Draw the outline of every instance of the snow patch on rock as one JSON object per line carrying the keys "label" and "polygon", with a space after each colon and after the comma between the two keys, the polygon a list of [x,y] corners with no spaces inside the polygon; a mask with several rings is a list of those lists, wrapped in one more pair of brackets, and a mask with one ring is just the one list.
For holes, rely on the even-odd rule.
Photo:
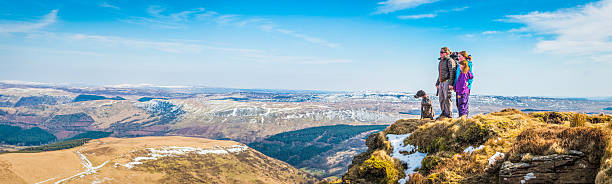
{"label": "snow patch on rock", "polygon": [[495,164],[495,162],[499,159],[503,159],[505,156],[505,154],[500,152],[496,152],[495,154],[488,159],[489,163],[489,165],[491,165]]}
{"label": "snow patch on rock", "polygon": [[536,178],[534,174],[535,173],[527,173],[524,177],[524,179],[520,181],[522,184],[523,184],[527,181],[531,179],[535,179]]}
{"label": "snow patch on rock", "polygon": [[472,146],[470,146],[463,150],[465,151],[462,152],[466,153],[469,153],[470,154],[475,151],[480,150],[484,148],[484,145],[480,145],[479,147],[475,148]]}
{"label": "snow patch on rock", "polygon": [[[409,179],[409,174],[416,172],[413,170],[420,168],[422,161],[428,153],[423,153],[416,151],[417,147],[410,145],[411,144],[404,145],[404,140],[411,135],[409,134],[398,134],[400,135],[392,134],[387,134],[387,138],[393,148],[393,152],[391,154],[392,157],[398,159],[407,165],[407,169],[404,171],[407,177],[397,181],[401,184],[405,184]],[[410,154],[405,155],[400,152],[407,152]]]}

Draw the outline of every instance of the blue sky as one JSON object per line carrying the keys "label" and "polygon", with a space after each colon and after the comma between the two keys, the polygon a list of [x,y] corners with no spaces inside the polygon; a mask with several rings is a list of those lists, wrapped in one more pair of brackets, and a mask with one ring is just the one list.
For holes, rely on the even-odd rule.
{"label": "blue sky", "polygon": [[612,23],[612,0],[594,1],[572,0],[497,0],[458,1],[454,0],[291,1],[120,1],[113,0],[85,1],[9,1],[0,1],[0,80],[10,80],[101,85],[136,84],[213,86],[218,87],[333,90],[416,91],[420,89],[435,93],[434,83],[437,76],[437,58],[440,47],[447,46],[456,51],[466,50],[473,56],[475,81],[473,88],[475,94],[584,97],[589,96],[611,96],[612,90]]}

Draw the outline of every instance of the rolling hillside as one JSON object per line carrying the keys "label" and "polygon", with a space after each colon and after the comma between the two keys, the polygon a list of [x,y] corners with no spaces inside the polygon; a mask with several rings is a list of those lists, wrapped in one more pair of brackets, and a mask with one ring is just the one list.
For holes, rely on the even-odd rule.
{"label": "rolling hillside", "polygon": [[283,162],[266,156],[244,145],[235,142],[173,136],[167,137],[113,138],[105,138],[92,140],[81,146],[69,149],[36,153],[8,153],[0,155],[0,182],[5,184],[14,183],[315,183],[316,179]]}

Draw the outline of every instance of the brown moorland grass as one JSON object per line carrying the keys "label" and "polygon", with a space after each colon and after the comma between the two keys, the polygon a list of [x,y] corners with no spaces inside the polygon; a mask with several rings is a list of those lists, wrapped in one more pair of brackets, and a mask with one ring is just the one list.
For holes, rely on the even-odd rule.
{"label": "brown moorland grass", "polygon": [[76,152],[78,150],[90,160],[93,166],[97,166],[108,160],[108,163],[94,173],[74,178],[66,183],[91,183],[95,181],[107,183],[178,183],[182,182],[195,183],[280,183],[291,181],[297,183],[315,179],[285,163],[266,156],[254,150],[249,149],[236,155],[232,154],[223,155],[209,154],[204,155],[192,154],[179,155],[170,157],[162,157],[157,160],[146,160],[141,164],[129,169],[120,165],[132,161],[135,157],[144,156],[151,152],[145,148],[158,148],[171,146],[186,147],[195,147],[206,149],[220,147],[227,147],[240,144],[236,142],[173,136],[165,137],[113,138],[105,138],[93,140],[82,146],[70,149],[36,153],[9,153],[0,155],[0,183],[34,183],[47,180],[47,183],[53,183],[59,180],[76,174],[85,171],[80,159]]}
{"label": "brown moorland grass", "polygon": [[[428,183],[444,183],[448,182],[467,183],[483,183],[496,182],[497,174],[495,170],[499,168],[504,160],[516,161],[537,155],[563,154],[573,150],[584,152],[591,163],[601,163],[600,175],[597,181],[612,181],[604,178],[612,178],[612,148],[609,144],[612,125],[609,115],[591,115],[569,112],[548,112],[527,114],[515,109],[503,109],[505,110],[484,115],[476,115],[470,118],[446,119],[435,121],[403,120],[390,126],[385,132],[404,133],[412,133],[404,142],[418,147],[419,151],[429,153],[423,161],[420,173],[426,178]],[[489,158],[497,152],[505,153],[506,157],[492,165],[489,165]],[[469,153],[464,153],[463,149],[469,146],[477,147],[482,144],[485,148]]]}

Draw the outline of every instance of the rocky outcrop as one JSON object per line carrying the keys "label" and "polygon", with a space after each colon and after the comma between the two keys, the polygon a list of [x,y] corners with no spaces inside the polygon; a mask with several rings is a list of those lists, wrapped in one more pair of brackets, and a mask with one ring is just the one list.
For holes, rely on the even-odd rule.
{"label": "rocky outcrop", "polygon": [[572,150],[567,154],[555,154],[543,156],[535,156],[523,162],[514,163],[507,161],[502,164],[499,174],[499,183],[503,184],[526,183],[594,183],[597,172],[599,168],[599,163],[590,163],[584,153]]}
{"label": "rocky outcrop", "polygon": [[[526,114],[515,109],[506,109],[499,112],[458,119],[445,119],[433,121],[417,120],[400,120],[388,127],[385,131],[370,135],[366,141],[368,150],[354,158],[349,170],[338,183],[395,183],[399,182],[414,183],[499,183],[503,184],[530,183],[612,183],[612,154],[607,150],[612,150],[608,140],[612,138],[609,134],[612,124],[609,115],[589,115],[571,112],[550,112]],[[390,141],[385,138],[392,134],[410,135],[404,139],[403,143],[415,146],[417,151],[428,154],[418,163],[403,163],[399,166],[393,166],[399,161],[395,159],[383,162],[391,150],[395,150],[395,146],[389,146]],[[397,170],[404,170],[407,176],[404,181],[401,173],[399,177],[393,173]],[[372,165],[374,160],[382,163]],[[413,152],[404,152],[405,157]],[[417,167],[412,174],[413,169],[406,168]],[[397,178],[401,178],[396,181],[389,181]]]}

